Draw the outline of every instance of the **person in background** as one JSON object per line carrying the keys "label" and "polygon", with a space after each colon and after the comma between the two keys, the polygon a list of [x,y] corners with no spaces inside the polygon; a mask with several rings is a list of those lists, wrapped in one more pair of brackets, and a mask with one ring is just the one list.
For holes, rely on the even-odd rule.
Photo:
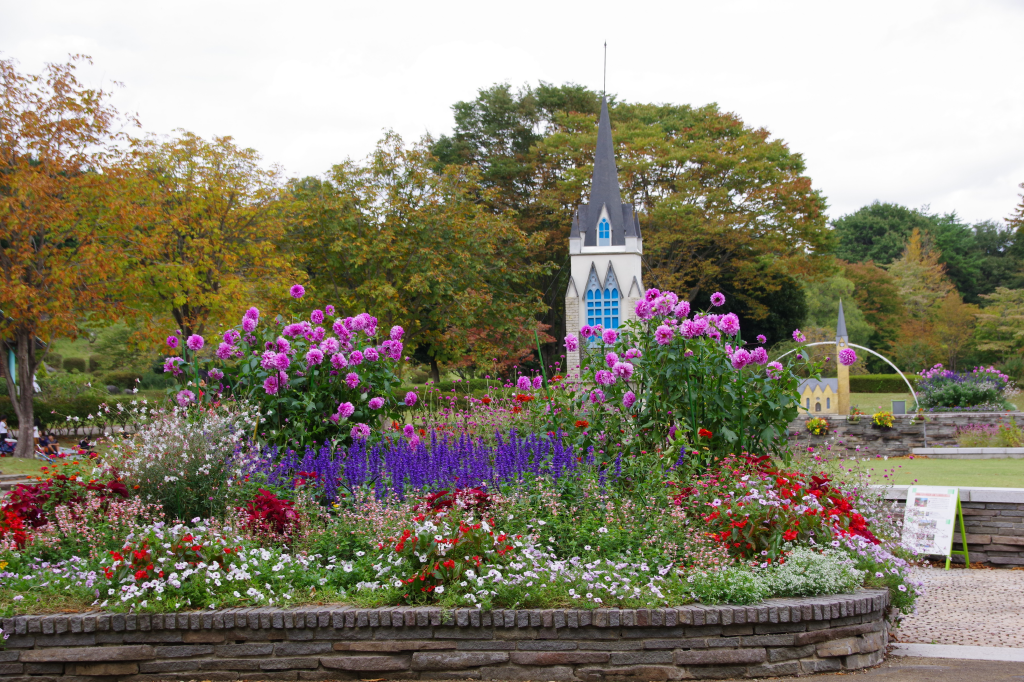
{"label": "person in background", "polygon": [[5,418],[0,418],[0,441],[5,440],[8,436],[8,428],[7,423]]}

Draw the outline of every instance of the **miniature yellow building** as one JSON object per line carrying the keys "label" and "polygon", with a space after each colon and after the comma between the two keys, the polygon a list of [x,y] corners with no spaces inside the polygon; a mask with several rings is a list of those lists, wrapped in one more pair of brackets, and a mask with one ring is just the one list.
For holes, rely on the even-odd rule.
{"label": "miniature yellow building", "polygon": [[839,414],[839,380],[835,378],[827,378],[822,380],[807,379],[800,382],[799,387],[801,397],[800,406],[801,412],[813,415],[826,414]]}

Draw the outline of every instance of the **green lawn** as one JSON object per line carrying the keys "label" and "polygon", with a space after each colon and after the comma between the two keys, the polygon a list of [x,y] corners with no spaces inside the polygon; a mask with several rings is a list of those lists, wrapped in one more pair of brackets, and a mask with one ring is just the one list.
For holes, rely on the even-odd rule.
{"label": "green lawn", "polygon": [[873,414],[882,410],[889,411],[892,409],[892,400],[906,400],[906,411],[911,414],[915,409],[914,397],[908,393],[850,393],[850,399],[851,407],[856,407],[868,414]]}
{"label": "green lawn", "polygon": [[924,485],[948,485],[960,487],[1001,487],[1024,488],[1024,460],[1001,459],[979,460],[942,460],[917,457],[913,459],[907,458],[874,459],[855,462],[843,460],[845,464],[868,470],[874,482],[881,484],[892,483],[899,485],[919,484]]}
{"label": "green lawn", "polygon": [[40,468],[47,465],[39,460],[8,457],[4,457],[0,459],[0,474],[18,474],[41,475]]}

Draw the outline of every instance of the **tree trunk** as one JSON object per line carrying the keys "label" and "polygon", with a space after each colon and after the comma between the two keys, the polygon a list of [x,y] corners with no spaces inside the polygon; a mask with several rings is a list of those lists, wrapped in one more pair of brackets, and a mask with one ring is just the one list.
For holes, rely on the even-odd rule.
{"label": "tree trunk", "polygon": [[23,458],[33,458],[35,449],[34,434],[34,416],[32,399],[34,391],[34,372],[36,365],[36,359],[34,345],[34,335],[31,330],[19,327],[15,331],[14,339],[17,377],[17,385],[11,373],[5,353],[0,364],[7,385],[8,393],[18,421],[18,442],[14,455]]}
{"label": "tree trunk", "polygon": [[435,357],[432,356],[430,359],[430,367],[431,377],[435,385],[440,383],[439,367]]}

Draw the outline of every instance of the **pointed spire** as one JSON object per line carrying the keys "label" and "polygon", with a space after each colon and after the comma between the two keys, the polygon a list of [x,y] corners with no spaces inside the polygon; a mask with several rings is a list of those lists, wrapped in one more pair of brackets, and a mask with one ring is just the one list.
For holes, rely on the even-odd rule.
{"label": "pointed spire", "polygon": [[838,313],[838,317],[836,337],[836,341],[849,342],[842,302],[840,298]]}
{"label": "pointed spire", "polygon": [[620,187],[618,182],[609,113],[606,99],[602,97],[594,168],[590,198],[591,218],[596,221],[602,208],[606,206],[613,229],[623,230],[623,219]]}

